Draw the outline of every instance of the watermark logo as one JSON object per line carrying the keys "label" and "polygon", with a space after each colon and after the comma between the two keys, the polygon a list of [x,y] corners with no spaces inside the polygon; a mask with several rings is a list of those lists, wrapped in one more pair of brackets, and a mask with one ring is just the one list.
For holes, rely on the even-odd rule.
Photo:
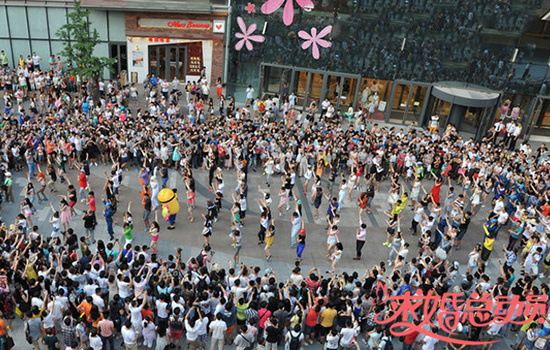
{"label": "watermark logo", "polygon": [[[377,324],[384,325],[390,325],[390,332],[395,337],[401,337],[417,332],[444,342],[460,345],[482,345],[495,343],[501,340],[485,341],[473,341],[454,338],[459,332],[459,325],[468,324],[473,327],[484,327],[494,323],[498,325],[504,325],[510,323],[516,325],[523,325],[535,322],[541,323],[545,322],[547,295],[528,295],[521,301],[519,295],[493,297],[491,293],[487,292],[481,295],[474,291],[467,300],[464,293],[445,293],[441,295],[426,295],[419,289],[413,294],[408,290],[401,295],[389,296],[385,285],[380,283],[376,290],[378,305],[387,303],[393,314],[387,318],[385,314],[377,314],[375,318]],[[437,326],[442,332],[434,333],[424,328],[432,329]],[[437,325],[433,324],[433,320],[437,320]]]}

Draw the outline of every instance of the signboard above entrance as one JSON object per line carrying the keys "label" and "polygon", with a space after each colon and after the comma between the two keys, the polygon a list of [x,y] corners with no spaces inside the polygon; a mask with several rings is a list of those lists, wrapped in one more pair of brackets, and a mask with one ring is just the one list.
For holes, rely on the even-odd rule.
{"label": "signboard above entrance", "polygon": [[213,29],[212,21],[200,20],[178,19],[147,18],[139,18],[138,23],[139,27],[152,28],[174,29],[181,30],[190,30],[209,31]]}

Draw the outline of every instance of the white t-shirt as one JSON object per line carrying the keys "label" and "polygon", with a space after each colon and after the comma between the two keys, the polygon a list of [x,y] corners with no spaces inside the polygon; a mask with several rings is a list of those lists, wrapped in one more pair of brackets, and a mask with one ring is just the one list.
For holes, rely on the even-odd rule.
{"label": "white t-shirt", "polygon": [[427,336],[422,340],[426,343],[422,346],[422,350],[434,350],[436,345],[439,341],[438,339]]}
{"label": "white t-shirt", "polygon": [[433,127],[438,127],[439,117],[434,115],[434,116],[431,117],[431,121],[430,126]]}
{"label": "white t-shirt", "polygon": [[357,329],[351,328],[343,328],[341,331],[341,342],[340,340],[341,345],[346,346],[350,345],[353,340],[358,334],[358,333]]}
{"label": "white t-shirt", "polygon": [[222,320],[216,320],[211,323],[209,327],[212,331],[212,339],[222,339],[224,338],[224,334],[227,329],[227,327],[226,323]]}
{"label": "white t-shirt", "polygon": [[131,345],[136,344],[135,339],[136,341],[136,334],[133,328],[129,328],[123,327],[121,331],[122,336],[125,344]]}

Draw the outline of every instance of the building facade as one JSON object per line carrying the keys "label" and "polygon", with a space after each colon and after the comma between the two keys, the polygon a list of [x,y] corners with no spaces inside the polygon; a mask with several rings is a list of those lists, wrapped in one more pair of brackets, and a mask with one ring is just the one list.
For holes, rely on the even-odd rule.
{"label": "building facade", "polygon": [[[120,0],[81,0],[83,7],[89,11],[92,28],[98,29],[101,39],[95,54],[116,59],[111,70],[105,70],[104,78],[109,79],[123,73],[127,81],[141,83],[151,74],[170,80],[195,81],[204,68],[212,86],[219,76],[226,85],[225,94],[243,102],[246,86],[252,85],[259,96],[270,94],[297,94],[297,106],[304,108],[327,99],[343,112],[375,104],[375,118],[399,125],[426,125],[431,115],[438,112],[442,124],[452,123],[460,129],[481,137],[497,116],[503,103],[521,107],[521,120],[525,135],[550,135],[550,99],[547,79],[550,66],[550,30],[544,11],[550,4],[550,0],[520,0],[512,2],[461,0],[316,0],[307,1],[241,0]],[[65,0],[0,0],[0,48],[6,51],[12,67],[19,56],[36,52],[43,58],[41,65],[46,69],[49,55],[59,53],[63,46],[54,33],[66,22],[73,3]],[[306,45],[306,37],[324,30],[324,45]],[[317,56],[311,49],[317,46]]]}

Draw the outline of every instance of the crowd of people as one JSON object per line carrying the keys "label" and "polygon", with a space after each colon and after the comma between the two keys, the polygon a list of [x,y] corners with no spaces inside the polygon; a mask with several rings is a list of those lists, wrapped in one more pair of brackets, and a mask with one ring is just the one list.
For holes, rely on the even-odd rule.
{"label": "crowd of people", "polygon": [[[360,107],[347,118],[323,109],[296,110],[289,99],[256,98],[251,86],[245,104],[225,100],[220,90],[211,96],[206,76],[199,82],[170,84],[151,75],[143,97],[114,81],[94,85],[88,80],[78,96],[66,82],[31,87],[20,101],[14,96],[25,81],[4,88],[5,107],[2,125],[0,177],[4,207],[20,201],[20,214],[0,225],[0,350],[8,348],[12,322],[23,317],[25,336],[34,349],[169,349],[183,347],[188,350],[233,346],[239,350],[273,350],[283,345],[294,350],[319,342],[330,350],[344,348],[392,350],[400,342],[403,349],[436,349],[439,339],[413,330],[403,338],[393,339],[389,326],[378,324],[398,311],[379,291],[383,286],[393,297],[418,292],[440,296],[447,292],[461,292],[462,300],[486,297],[548,295],[546,280],[550,266],[547,220],[550,209],[548,194],[549,150],[544,144],[533,150],[527,142],[519,144],[512,131],[513,110],[505,108],[497,123],[480,142],[463,139],[450,124],[443,129],[434,115],[427,130],[380,127]],[[163,217],[170,216],[158,195],[168,184],[169,169],[177,169],[184,182],[188,221],[195,221],[195,211],[202,210],[204,246],[190,256],[183,256],[181,249],[163,256],[158,247]],[[542,324],[533,322],[519,329],[490,320],[481,326],[462,316],[451,338],[489,341],[518,332],[514,349],[544,349],[550,336],[550,312]],[[243,238],[242,226],[258,222],[258,245],[269,262],[279,227],[277,217],[291,217],[291,249],[296,249],[295,267],[285,277],[264,266],[247,266],[240,261],[244,243],[252,251],[251,237]],[[366,271],[342,273],[338,266],[343,256],[363,259],[369,229],[367,220],[374,198],[385,206],[388,261],[366,261]],[[302,270],[301,261],[308,237],[302,210],[309,205],[326,224],[327,270]],[[142,189],[142,218],[132,215],[131,202],[126,209],[119,206],[125,169],[136,169]],[[359,206],[355,249],[346,248],[338,236],[346,227],[340,218],[345,201]],[[460,264],[450,258],[468,233],[471,220],[484,228],[470,235],[483,238],[469,254],[465,273],[459,273]],[[235,257],[227,266],[213,256],[214,232],[230,233]],[[195,201],[195,176],[207,173],[210,196],[205,207]],[[91,167],[108,164],[102,194],[90,187]],[[436,312],[413,322],[426,331],[443,334]],[[152,239],[149,245],[135,245],[133,229],[141,219]],[[248,198],[248,176],[266,176],[258,198]],[[35,210],[48,201],[53,211],[48,223],[32,221]],[[490,257],[503,257],[499,276],[486,272]],[[29,180],[22,193],[13,193],[15,171]],[[104,219],[110,239],[95,239],[95,227]],[[28,73],[56,77],[55,71],[40,71],[40,65],[26,68]],[[224,173],[236,172],[237,183],[225,184]],[[498,235],[505,236],[504,255],[495,243]],[[246,215],[248,208],[258,205],[261,217]],[[297,193],[296,182],[302,180],[305,198]],[[403,221],[406,210],[414,213],[411,223]],[[170,219],[170,228],[186,230]],[[124,234],[114,233],[117,220]],[[82,208],[82,220],[76,217],[76,207]],[[92,99],[95,88],[100,90],[98,101]],[[383,181],[389,187],[388,194],[380,188]],[[222,209],[222,198],[233,204]],[[59,207],[52,199],[52,194],[60,197]],[[448,342],[449,349],[465,348]]]}

